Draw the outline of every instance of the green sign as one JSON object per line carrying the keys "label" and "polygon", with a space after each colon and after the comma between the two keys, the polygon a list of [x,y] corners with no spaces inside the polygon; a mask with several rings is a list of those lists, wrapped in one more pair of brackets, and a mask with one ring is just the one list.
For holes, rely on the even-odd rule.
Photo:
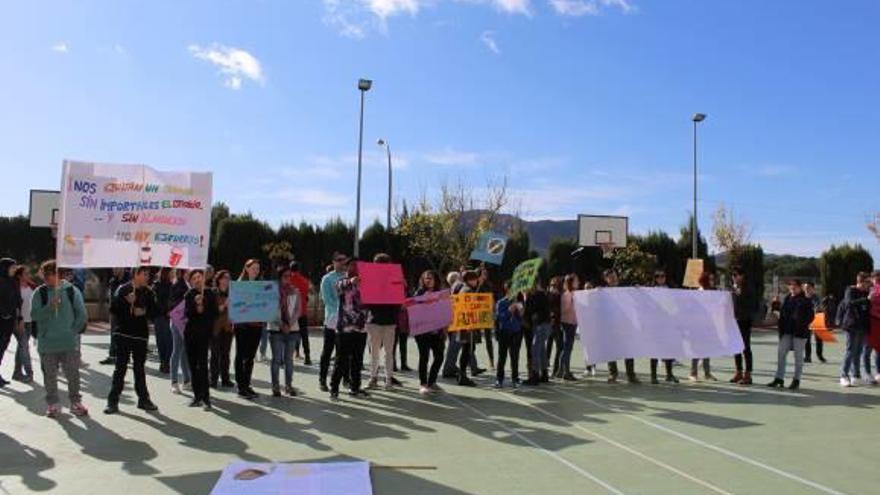
{"label": "green sign", "polygon": [[532,289],[535,285],[537,280],[539,268],[543,262],[543,258],[535,258],[521,263],[515,270],[513,274],[510,288],[508,292],[508,297],[512,297],[521,292],[526,292]]}

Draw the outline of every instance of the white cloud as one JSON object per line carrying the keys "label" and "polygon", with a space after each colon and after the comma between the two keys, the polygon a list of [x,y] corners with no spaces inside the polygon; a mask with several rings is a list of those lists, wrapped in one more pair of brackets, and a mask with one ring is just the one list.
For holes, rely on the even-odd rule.
{"label": "white cloud", "polygon": [[377,16],[383,19],[401,13],[408,13],[413,16],[419,12],[421,2],[418,0],[365,0],[370,10]]}
{"label": "white cloud", "polygon": [[627,0],[548,0],[549,4],[557,14],[564,16],[578,17],[588,15],[599,15],[603,8],[610,8],[615,7],[624,13],[633,13],[636,9],[634,5]]}
{"label": "white cloud", "polygon": [[447,148],[437,151],[425,153],[422,158],[429,163],[437,165],[453,166],[468,165],[473,165],[478,164],[481,160],[480,154],[473,152],[458,151],[451,148]]}
{"label": "white cloud", "polygon": [[763,177],[777,177],[795,171],[794,167],[787,165],[766,165],[759,168],[755,171],[756,174]]}
{"label": "white cloud", "polygon": [[495,39],[493,31],[485,31],[481,34],[480,39],[490,51],[497,55],[501,53],[501,51]]}
{"label": "white cloud", "polygon": [[65,54],[69,52],[69,47],[67,43],[65,42],[59,42],[52,46],[51,45],[51,50],[56,52],[59,53],[65,53]]}
{"label": "white cloud", "polygon": [[240,89],[245,79],[251,80],[258,83],[263,84],[265,80],[260,61],[248,52],[244,50],[215,43],[208,47],[203,47],[194,44],[189,46],[188,50],[195,58],[209,62],[216,66],[225,77],[224,85],[234,90]]}
{"label": "white cloud", "polygon": [[490,0],[500,10],[507,13],[514,14],[531,15],[530,0]]}

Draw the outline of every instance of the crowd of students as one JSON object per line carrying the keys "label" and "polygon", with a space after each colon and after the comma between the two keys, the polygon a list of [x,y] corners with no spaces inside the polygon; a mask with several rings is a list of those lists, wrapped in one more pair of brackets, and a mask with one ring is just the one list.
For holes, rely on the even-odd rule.
{"label": "crowd of students", "polygon": [[[269,372],[272,396],[297,396],[294,380],[294,356],[302,349],[306,365],[311,365],[308,331],[309,282],[296,262],[277,267],[270,277],[278,282],[280,313],[274,322],[232,324],[229,315],[229,289],[232,276],[228,270],[154,270],[146,267],[115,271],[110,283],[111,342],[109,358],[101,362],[115,367],[104,413],[117,414],[130,362],[138,408],[156,411],[147,386],[145,367],[151,326],[155,335],[160,374],[168,376],[173,394],[192,391],[191,406],[212,410],[212,391],[235,387],[239,396],[250,401],[260,397],[251,385],[257,356],[271,349]],[[456,333],[440,327],[417,335],[419,393],[426,395],[442,392],[437,379],[450,379],[462,387],[477,386],[471,377],[488,371],[480,367],[476,349],[483,343],[495,373],[495,387],[541,386],[553,380],[576,381],[571,362],[578,326],[574,300],[575,291],[595,288],[590,282],[582,284],[576,274],[552,278],[546,288],[539,282],[531,291],[508,295],[509,283],[491,285],[488,270],[482,267],[451,272],[445,278],[430,269],[421,274],[411,295],[428,295],[448,289],[453,293],[490,293],[496,298],[494,328]],[[319,388],[336,401],[343,386],[352,397],[368,397],[381,383],[387,391],[401,385],[394,372],[407,370],[406,311],[399,305],[362,304],[357,266],[346,254],[336,252],[317,289],[324,307],[323,342],[318,371]],[[65,373],[72,414],[88,415],[79,391],[80,334],[85,331],[88,317],[82,293],[51,260],[42,264],[39,273],[43,283],[37,288],[25,268],[7,258],[0,260],[0,361],[13,335],[18,339],[13,379],[25,382],[33,381],[29,339],[36,338],[48,404],[47,415],[56,418],[61,411],[57,385],[59,367]],[[778,367],[770,387],[784,387],[788,354],[794,352],[795,371],[788,388],[799,388],[815,313],[823,309],[847,334],[840,385],[853,386],[864,377],[865,384],[876,384],[880,377],[880,357],[866,341],[873,318],[880,319],[880,273],[860,273],[835,311],[817,297],[814,286],[791,280],[786,297],[772,304],[779,316]],[[751,332],[759,302],[739,268],[732,269],[734,314],[744,343],[744,351],[733,358],[736,371],[730,383],[752,385]],[[666,382],[677,383],[674,358],[659,355],[650,361],[650,383],[659,384],[658,363],[663,360]],[[691,361],[689,381],[703,380],[716,381],[709,358]],[[263,268],[257,259],[247,260],[237,280],[264,280]],[[623,360],[627,382],[639,383],[634,359]],[[601,285],[614,288],[620,284],[616,271],[605,270]],[[608,362],[608,383],[617,383],[621,375],[617,362]],[[700,277],[700,290],[715,290],[713,275],[707,273]],[[368,382],[364,388],[361,378],[367,348],[369,352]],[[663,271],[655,273],[654,287],[668,287]],[[525,381],[520,379],[520,353],[526,351]],[[387,254],[375,255],[375,263],[393,263]],[[594,363],[585,363],[587,376],[595,375]],[[824,362],[820,340],[816,339],[817,357]],[[182,310],[184,318],[172,318],[172,312]]]}

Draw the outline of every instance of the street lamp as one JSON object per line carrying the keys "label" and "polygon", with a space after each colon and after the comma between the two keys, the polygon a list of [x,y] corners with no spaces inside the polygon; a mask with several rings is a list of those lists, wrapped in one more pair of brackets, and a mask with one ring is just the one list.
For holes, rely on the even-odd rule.
{"label": "street lamp", "polygon": [[378,145],[385,148],[387,153],[388,171],[388,197],[387,212],[386,229],[389,233],[391,229],[392,192],[392,159],[390,145],[386,140],[381,138],[376,141]]}
{"label": "street lamp", "polygon": [[355,231],[355,235],[353,255],[356,260],[359,256],[360,225],[361,203],[362,167],[362,149],[363,135],[364,113],[364,105],[365,93],[371,89],[372,81],[367,79],[359,79],[357,88],[360,92],[360,117],[359,132],[358,155],[357,188]]}
{"label": "street lamp", "polygon": [[697,124],[704,121],[707,115],[702,113],[695,113],[692,118],[694,124],[693,131],[693,167],[694,171],[693,180],[693,203],[694,201],[692,224],[692,259],[696,259],[698,258],[697,201]]}

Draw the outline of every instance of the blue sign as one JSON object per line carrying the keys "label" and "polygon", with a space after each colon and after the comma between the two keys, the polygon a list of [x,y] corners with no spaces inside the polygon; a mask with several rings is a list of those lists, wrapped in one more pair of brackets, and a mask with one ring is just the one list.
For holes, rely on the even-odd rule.
{"label": "blue sign", "polygon": [[230,283],[229,298],[229,318],[232,323],[261,323],[277,321],[280,316],[280,299],[278,283],[273,281],[234,281]]}
{"label": "blue sign", "polygon": [[501,266],[508,241],[508,236],[493,232],[486,232],[480,238],[475,249],[471,252],[470,259],[477,260]]}

